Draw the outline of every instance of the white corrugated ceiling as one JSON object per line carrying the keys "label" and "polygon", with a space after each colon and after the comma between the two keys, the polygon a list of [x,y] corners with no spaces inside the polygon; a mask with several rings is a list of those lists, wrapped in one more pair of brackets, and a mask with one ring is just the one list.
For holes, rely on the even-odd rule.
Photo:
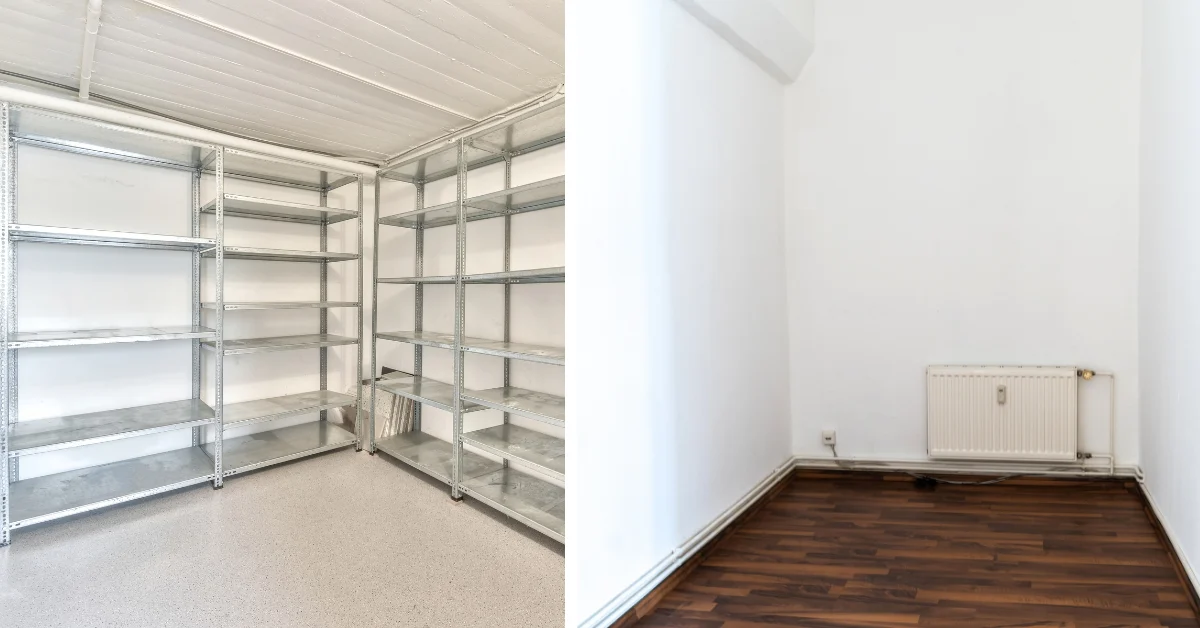
{"label": "white corrugated ceiling", "polygon": [[[90,91],[94,98],[111,99],[213,129],[280,144],[342,156],[380,161],[541,94],[564,81],[563,0],[103,0]],[[83,47],[87,0],[0,0],[0,71],[78,88]]]}

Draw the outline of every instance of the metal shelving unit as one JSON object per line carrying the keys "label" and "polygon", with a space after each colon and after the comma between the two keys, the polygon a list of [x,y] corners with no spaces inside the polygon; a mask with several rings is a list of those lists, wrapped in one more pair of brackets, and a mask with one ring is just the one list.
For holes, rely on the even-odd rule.
{"label": "metal shelving unit", "polygon": [[[326,421],[328,409],[358,405],[358,397],[328,390],[328,346],[357,345],[357,381],[361,381],[363,339],[328,334],[328,309],[357,308],[356,335],[361,333],[363,318],[362,213],[363,177],[313,165],[211,145],[50,111],[0,102],[0,291],[5,301],[0,310],[0,475],[0,546],[9,544],[14,529],[206,482],[220,489],[226,476],[361,442],[358,435]],[[191,256],[191,309],[190,324],[112,329],[19,330],[17,316],[17,252],[19,243],[97,246],[174,251]],[[190,226],[188,235],[141,233],[20,222],[16,194],[18,148],[27,146],[190,173]],[[23,351],[136,342],[189,342],[191,346],[191,396],[167,402],[38,420],[18,421],[18,359]],[[305,348],[319,348],[320,390],[224,405],[224,356]],[[228,302],[224,300],[225,259],[245,259],[320,264],[320,297],[315,301],[267,302]],[[21,476],[22,458],[177,430],[191,431],[189,447],[32,478]],[[320,228],[320,251],[298,251],[229,246],[225,242],[225,216],[312,224]],[[316,308],[321,313],[318,334],[272,338],[224,340],[225,312]],[[224,193],[226,179],[245,180],[318,192],[321,203],[313,205]],[[358,262],[358,301],[328,300],[328,264]],[[320,413],[321,420],[236,438],[224,438],[225,429],[309,413]],[[328,225],[348,220],[358,220],[358,251],[351,253],[328,252]],[[357,210],[326,207],[327,193],[344,185],[357,185]],[[201,375],[205,354],[213,364],[215,381],[210,400],[202,396]],[[212,175],[216,190],[211,202],[201,205],[201,178]],[[202,279],[214,282],[216,300],[201,303]],[[214,215],[212,236],[201,235],[201,216]],[[202,258],[213,258],[213,272],[202,277]]]}
{"label": "metal shelving unit", "polygon": [[[14,529],[209,481],[220,484],[220,447],[207,455],[201,447],[202,431],[222,424],[221,406],[207,404],[201,397],[201,342],[222,343],[221,322],[212,328],[202,325],[200,313],[200,255],[223,244],[220,228],[214,237],[201,236],[199,199],[200,153],[217,155],[212,167],[220,174],[222,148],[52,112],[0,103],[0,287],[6,305],[0,311],[0,398],[4,418],[0,436],[0,470],[0,545],[7,544]],[[169,250],[191,257],[191,309],[190,324],[110,329],[67,329],[25,332],[18,329],[16,280],[18,243],[119,247],[129,249]],[[192,205],[188,235],[156,234],[20,223],[16,193],[18,149],[26,146],[191,172]],[[38,420],[18,421],[18,359],[25,350],[54,351],[56,347],[185,341],[191,344],[191,394],[187,399]],[[30,456],[179,430],[190,431],[192,446],[38,477],[23,478],[21,461]],[[223,279],[219,256],[214,280],[219,287]],[[213,208],[220,223],[222,207]]]}
{"label": "metal shelving unit", "polygon": [[[205,348],[226,356],[318,349],[320,389],[226,405],[222,433],[223,476],[229,476],[360,443],[358,427],[352,432],[328,421],[329,409],[358,406],[358,398],[328,390],[329,347],[357,346],[355,381],[362,381],[363,269],[362,176],[331,171],[322,167],[239,151],[231,151],[234,177],[318,192],[319,204],[309,204],[226,193],[220,183],[215,198],[200,210],[206,213],[221,211],[226,215],[258,220],[307,224],[319,227],[319,250],[310,251],[224,245],[219,249],[224,259],[319,264],[320,297],[317,301],[287,302],[207,302],[201,306],[218,314],[247,310],[316,309],[319,313],[319,331],[314,334],[224,340],[220,347],[210,340],[203,343]],[[355,302],[328,301],[329,263],[357,262],[358,296]],[[329,251],[329,225],[357,219],[357,250],[350,252]],[[234,438],[227,437],[224,431],[314,412],[320,416],[318,421],[272,429]],[[354,337],[329,334],[328,311],[337,308],[355,308],[357,313]],[[357,209],[342,209],[327,207],[328,193],[344,185],[357,185]],[[206,452],[215,453],[215,442],[203,446]],[[218,249],[204,252],[205,257],[217,256]],[[216,176],[229,171],[222,167]]]}
{"label": "metal shelving unit", "polygon": [[[380,226],[415,230],[415,265],[413,277],[379,277],[379,247],[374,247],[375,303],[380,284],[415,285],[415,329],[399,331],[379,330],[377,305],[373,314],[371,415],[368,435],[369,451],[381,451],[448,484],[453,499],[468,495],[561,542],[565,541],[565,489],[545,478],[565,482],[565,449],[563,439],[509,423],[513,414],[565,428],[565,400],[558,396],[510,386],[510,361],[515,359],[564,366],[565,349],[513,342],[510,337],[511,287],[516,284],[565,282],[566,273],[563,267],[511,270],[512,215],[565,206],[565,177],[556,177],[516,187],[511,186],[512,157],[565,142],[565,99],[556,96],[499,120],[466,132],[457,140],[419,152],[379,171],[379,178],[410,183],[416,187],[414,210],[379,217],[379,193],[376,198],[375,242],[379,242]],[[501,339],[468,337],[464,334],[468,285],[502,284],[504,292],[504,331]],[[467,222],[492,219],[504,221],[504,267],[498,272],[465,274]],[[381,389],[417,401],[412,431],[376,440],[375,435],[375,393]],[[456,229],[456,269],[454,275],[423,276],[425,230],[451,226]],[[424,286],[434,284],[455,285],[455,332],[451,334],[423,330]],[[464,367],[467,354],[488,355],[503,358],[503,387],[472,392],[464,386]],[[378,379],[377,341],[411,343],[414,353],[414,377]],[[467,194],[467,174],[475,168],[503,163],[505,174],[504,190],[473,196]],[[422,376],[424,347],[453,351],[454,382],[436,382]],[[452,442],[446,442],[421,431],[420,409],[425,404],[450,412],[453,418]],[[456,201],[425,207],[425,186],[432,181],[455,177],[458,188]],[[486,409],[503,412],[502,424],[469,432],[464,430],[463,414]]]}

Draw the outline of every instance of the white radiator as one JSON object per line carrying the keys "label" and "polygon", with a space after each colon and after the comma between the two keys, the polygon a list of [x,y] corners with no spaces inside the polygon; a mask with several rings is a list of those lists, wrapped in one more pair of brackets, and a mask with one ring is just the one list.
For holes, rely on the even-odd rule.
{"label": "white radiator", "polygon": [[1056,461],[1075,460],[1077,452],[1077,369],[1073,367],[1007,367],[929,366],[927,370],[927,413],[928,453],[931,458],[1030,461]]}

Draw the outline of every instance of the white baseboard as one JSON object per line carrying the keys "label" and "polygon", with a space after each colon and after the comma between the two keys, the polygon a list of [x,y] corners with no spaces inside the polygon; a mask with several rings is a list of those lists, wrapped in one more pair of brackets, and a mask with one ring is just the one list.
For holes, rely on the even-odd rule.
{"label": "white baseboard", "polygon": [[795,468],[793,459],[788,459],[714,520],[689,537],[678,547],[660,560],[632,584],[580,624],[579,628],[602,628],[610,626],[653,591],[656,587],[722,531],[726,526],[738,517]]}
{"label": "white baseboard", "polygon": [[1200,591],[1200,576],[1190,562],[1187,556],[1182,552],[1182,548],[1168,521],[1163,515],[1146,483],[1139,477],[1139,485],[1149,506],[1167,538],[1167,542],[1171,545],[1171,550],[1178,559],[1183,568],[1185,575],[1191,584],[1193,591]]}
{"label": "white baseboard", "polygon": [[[956,474],[1030,474],[1069,477],[1106,477],[1110,474],[1108,465],[1066,465],[1059,463],[1012,463],[953,461],[938,461],[926,459],[898,459],[840,458],[796,456],[792,461],[797,468],[822,469],[840,469],[870,471],[914,472]],[[1138,466],[1117,465],[1111,477],[1141,479],[1141,470]]]}

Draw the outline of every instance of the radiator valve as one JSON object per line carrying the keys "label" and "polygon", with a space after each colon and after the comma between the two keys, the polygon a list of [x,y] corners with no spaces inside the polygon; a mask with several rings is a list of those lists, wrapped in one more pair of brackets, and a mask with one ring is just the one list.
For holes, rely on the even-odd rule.
{"label": "radiator valve", "polygon": [[1096,375],[1095,371],[1087,369],[1082,369],[1077,372],[1078,376],[1085,380],[1090,380]]}

